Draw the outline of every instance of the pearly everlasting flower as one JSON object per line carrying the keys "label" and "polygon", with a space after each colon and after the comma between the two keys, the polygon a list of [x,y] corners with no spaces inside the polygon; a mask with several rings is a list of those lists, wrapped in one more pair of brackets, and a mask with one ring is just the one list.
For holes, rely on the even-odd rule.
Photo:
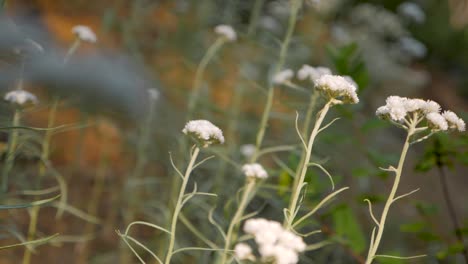
{"label": "pearly everlasting flower", "polygon": [[440,105],[438,103],[431,100],[427,100],[425,105],[422,108],[423,110],[426,114],[431,113],[439,113],[441,109]]}
{"label": "pearly everlasting flower", "polygon": [[82,41],[93,43],[97,42],[97,38],[95,34],[89,27],[81,25],[77,25],[72,28],[72,32]]}
{"label": "pearly everlasting flower", "polygon": [[252,250],[249,245],[248,245],[244,243],[240,243],[235,246],[234,251],[235,257],[240,260],[248,260],[253,258]]}
{"label": "pearly everlasting flower", "polygon": [[426,118],[428,122],[430,128],[431,128],[434,130],[441,130],[443,131],[448,130],[448,124],[446,120],[441,114],[432,112],[426,115]]}
{"label": "pearly everlasting flower", "polygon": [[297,78],[300,80],[305,80],[307,79],[313,82],[317,79],[326,74],[332,74],[331,70],[329,68],[323,67],[313,67],[308,65],[304,65],[298,70],[297,74]]}
{"label": "pearly everlasting flower", "polygon": [[221,129],[214,125],[210,122],[206,120],[192,120],[187,123],[182,131],[184,134],[192,136],[202,143],[203,147],[207,147],[212,144],[224,143],[224,137]]}
{"label": "pearly everlasting flower", "polygon": [[426,20],[426,15],[419,5],[415,3],[409,2],[405,2],[401,4],[400,4],[397,9],[400,14],[405,17],[417,23],[422,23]]}
{"label": "pearly everlasting flower", "polygon": [[440,113],[440,105],[434,101],[430,100],[425,101],[421,99],[410,99],[405,97],[393,96],[389,96],[386,100],[386,105],[378,108],[376,112],[376,115],[384,119],[390,119],[396,122],[402,122],[407,117],[409,113],[413,113],[417,112],[422,115],[426,115],[432,113]]}
{"label": "pearly everlasting flower", "polygon": [[148,89],[148,94],[150,98],[150,99],[155,100],[157,100],[159,98],[160,94],[160,93],[157,89],[153,88],[149,88],[151,89]]}
{"label": "pearly everlasting flower", "polygon": [[357,88],[353,82],[348,81],[345,77],[337,75],[326,74],[322,76],[315,81],[315,87],[326,95],[331,98],[337,99],[347,103],[358,103],[359,99],[356,92]]}
{"label": "pearly everlasting flower", "polygon": [[243,156],[248,159],[254,155],[256,150],[256,146],[252,144],[245,144],[240,147],[240,151]]}
{"label": "pearly everlasting flower", "polygon": [[22,106],[28,104],[34,104],[38,103],[38,101],[37,97],[33,94],[24,90],[14,90],[9,92],[4,96],[4,100],[8,101],[11,103]]}
{"label": "pearly everlasting flower", "polygon": [[229,25],[219,25],[215,27],[214,31],[219,35],[230,41],[234,41],[237,39],[237,35],[234,29]]}
{"label": "pearly everlasting flower", "polygon": [[286,69],[286,70],[281,71],[277,73],[273,76],[273,83],[276,84],[284,84],[290,80],[294,76],[294,72],[290,69]]}
{"label": "pearly everlasting flower", "polygon": [[247,164],[243,165],[242,170],[246,176],[246,177],[251,178],[266,179],[268,176],[267,172],[265,170],[260,164],[256,163],[251,163],[253,164]]}
{"label": "pearly everlasting flower", "polygon": [[448,127],[452,130],[457,130],[460,132],[461,132],[465,131],[466,127],[465,122],[454,113],[455,112],[449,111],[447,110],[442,113],[443,118],[444,117],[448,124]]}
{"label": "pearly everlasting flower", "polygon": [[244,227],[244,231],[248,234],[253,235],[254,239],[258,246],[258,250],[263,261],[270,262],[272,261],[278,264],[293,264],[297,263],[299,259],[298,254],[306,249],[306,244],[304,243],[302,238],[289,231],[284,229],[280,223],[273,221],[271,221],[261,218],[250,219],[245,222]]}

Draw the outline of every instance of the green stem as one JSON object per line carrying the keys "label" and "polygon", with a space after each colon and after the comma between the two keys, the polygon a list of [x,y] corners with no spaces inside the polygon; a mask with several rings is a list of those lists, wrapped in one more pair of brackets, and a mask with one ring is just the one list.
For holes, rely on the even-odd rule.
{"label": "green stem", "polygon": [[67,52],[64,58],[64,64],[66,64],[76,51],[77,51],[81,44],[81,40],[78,38],[77,37],[70,47]]}
{"label": "green stem", "polygon": [[[17,129],[12,129],[10,133],[9,141],[7,150],[6,155],[6,159],[5,164],[3,168],[2,175],[2,190],[5,194],[8,189],[8,181],[9,175],[12,169],[14,164],[15,154],[18,142],[19,132]],[[20,124],[21,114],[20,110],[15,110],[14,116],[13,117],[12,126],[17,128]]]}
{"label": "green stem", "polygon": [[247,33],[250,36],[252,36],[255,32],[256,27],[258,23],[258,19],[261,13],[261,9],[263,5],[265,0],[256,0],[253,7],[250,21]]}
{"label": "green stem", "polygon": [[247,179],[246,187],[243,193],[239,206],[236,211],[231,221],[227,231],[225,245],[222,259],[221,264],[223,264],[227,263],[227,259],[228,255],[227,252],[230,248],[231,247],[232,239],[233,232],[240,222],[251,197],[253,197],[253,190],[255,186],[255,179]]}
{"label": "green stem", "polygon": [[[283,42],[282,42],[278,61],[274,70],[273,73],[276,74],[281,71],[285,62],[286,57],[290,41],[292,37],[294,30],[299,9],[302,3],[302,0],[292,0],[291,13],[289,19],[287,32]],[[260,150],[264,137],[265,132],[273,104],[274,94],[274,85],[270,80],[268,89],[267,100],[260,123],[259,129],[256,138],[256,149],[255,153],[250,161],[252,163],[256,161],[257,154]]]}
{"label": "green stem", "polygon": [[170,264],[173,254],[174,247],[175,241],[176,230],[178,218],[183,205],[182,203],[185,192],[189,178],[196,160],[200,151],[200,147],[196,147],[191,157],[191,159],[184,175],[184,176],[177,201],[174,211],[171,224],[170,237],[169,245],[165,261],[165,264]]}
{"label": "green stem", "polygon": [[193,86],[189,100],[188,109],[188,115],[190,120],[193,112],[197,105],[201,90],[203,75],[207,66],[216,53],[222,46],[226,42],[225,38],[220,37],[211,45],[205,54],[197,68],[196,72]]}
{"label": "green stem", "polygon": [[[49,112],[47,129],[44,136],[42,143],[41,161],[38,168],[39,174],[38,180],[40,181],[46,173],[46,167],[43,161],[48,161],[50,152],[50,143],[53,132],[52,128],[55,124],[56,115],[58,103],[58,99],[54,99],[52,106]],[[40,206],[36,206],[31,209],[31,213],[29,226],[28,231],[28,241],[34,240],[36,234],[37,228],[38,217],[40,209]],[[31,261],[31,251],[26,246],[23,258],[23,264],[29,264]]]}
{"label": "green stem", "polygon": [[285,228],[290,229],[293,223],[297,213],[297,207],[299,200],[300,195],[303,185],[307,171],[308,171],[309,163],[315,139],[319,132],[319,130],[324,119],[332,104],[333,104],[333,100],[328,101],[320,112],[318,118],[315,123],[314,127],[310,135],[305,152],[305,157],[301,165],[300,175],[296,175],[296,178],[298,178],[297,185],[293,189],[292,200],[291,198],[290,204],[288,208],[288,219],[285,219]]}
{"label": "green stem", "polygon": [[411,122],[411,126],[409,127],[407,136],[403,148],[398,165],[392,189],[386,202],[379,221],[379,225],[377,227],[378,230],[375,239],[370,239],[375,242],[370,246],[365,264],[371,264],[375,257],[382,237],[390,207],[395,200],[395,196],[397,192],[402,173],[403,168],[406,157],[410,144],[410,139],[414,132],[417,124],[417,117]]}

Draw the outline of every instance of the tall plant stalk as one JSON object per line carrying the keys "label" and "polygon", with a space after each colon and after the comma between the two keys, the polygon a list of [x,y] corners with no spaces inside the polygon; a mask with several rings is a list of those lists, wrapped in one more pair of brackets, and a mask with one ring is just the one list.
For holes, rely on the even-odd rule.
{"label": "tall plant stalk", "polygon": [[[273,72],[275,74],[281,71],[284,65],[290,42],[295,28],[298,12],[302,4],[302,0],[291,0],[291,11],[290,16],[288,22],[288,26],[286,34],[284,39],[281,45],[278,61],[275,68]],[[273,104],[274,94],[275,88],[273,83],[270,80],[268,90],[267,99],[256,138],[256,148],[255,153],[252,157],[250,162],[255,162],[263,142],[265,132],[272,108]]]}
{"label": "tall plant stalk", "polygon": [[254,193],[254,189],[256,181],[255,178],[247,178],[246,186],[244,190],[238,207],[229,225],[226,235],[224,250],[221,262],[221,264],[227,263],[228,259],[228,251],[230,248],[233,241],[233,234],[235,229],[242,220],[243,214]]}
{"label": "tall plant stalk", "polygon": [[21,116],[21,110],[16,109],[13,116],[12,125],[13,129],[10,131],[8,143],[8,147],[6,153],[6,158],[4,166],[2,172],[2,193],[6,193],[8,189],[9,175],[13,167],[16,154],[16,151],[18,143],[19,132],[17,128],[20,124]]}
{"label": "tall plant stalk", "polygon": [[292,227],[293,223],[298,211],[298,204],[302,187],[304,183],[306,174],[310,165],[309,164],[315,139],[319,132],[325,117],[333,103],[333,100],[329,100],[321,110],[316,121],[313,129],[307,142],[307,146],[305,149],[305,153],[303,161],[300,165],[301,167],[299,175],[296,175],[297,180],[297,184],[293,186],[293,191],[289,206],[287,210],[288,216],[284,223],[286,228],[289,229]]}
{"label": "tall plant stalk", "polygon": [[197,158],[200,151],[200,147],[195,147],[194,151],[191,154],[191,158],[188,166],[183,177],[182,182],[177,200],[171,222],[170,237],[169,244],[165,260],[165,264],[170,264],[173,255],[175,240],[177,224],[180,212],[182,208],[183,204],[183,200],[188,181],[194,166]]}
{"label": "tall plant stalk", "polygon": [[[58,104],[58,99],[54,99],[51,109],[49,110],[47,130],[46,131],[42,142],[41,151],[40,161],[38,169],[38,179],[39,183],[44,176],[47,169],[43,162],[49,160],[50,150],[50,144],[53,131],[52,129],[55,124],[56,115]],[[30,221],[28,229],[28,241],[34,240],[37,230],[37,225],[40,208],[40,206],[36,206],[31,208],[30,217]],[[31,251],[26,246],[23,256],[23,264],[29,264],[31,261]]]}

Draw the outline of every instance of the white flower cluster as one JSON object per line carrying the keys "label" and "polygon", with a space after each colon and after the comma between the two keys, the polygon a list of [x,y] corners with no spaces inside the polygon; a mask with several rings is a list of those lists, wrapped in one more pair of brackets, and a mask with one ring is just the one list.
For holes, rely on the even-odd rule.
{"label": "white flower cluster", "polygon": [[426,101],[421,99],[412,99],[404,97],[395,96],[391,96],[386,99],[386,105],[379,107],[376,112],[377,116],[383,119],[388,119],[402,124],[411,114],[416,113],[427,120],[429,127],[434,130],[440,130],[444,131],[450,129],[452,130],[465,131],[465,122],[454,113],[450,111],[446,111],[440,115],[441,108],[439,104],[433,101],[429,100]]}
{"label": "white flower cluster", "polygon": [[240,147],[240,151],[243,156],[248,159],[254,155],[256,150],[256,146],[252,144],[245,144]]}
{"label": "white flower cluster", "polygon": [[255,260],[255,258],[253,254],[252,255],[252,250],[250,246],[244,243],[239,243],[235,246],[234,251],[235,257],[240,260]]}
{"label": "white flower cluster", "polygon": [[260,164],[256,163],[252,163],[250,164],[246,164],[242,166],[242,170],[246,177],[251,178],[266,179],[268,176],[267,172],[265,170]]}
{"label": "white flower cluster", "polygon": [[229,25],[217,25],[214,30],[216,34],[217,34],[225,38],[230,41],[234,41],[237,39],[237,35],[234,29]]}
{"label": "white flower cluster", "polygon": [[263,261],[273,261],[278,264],[293,264],[297,263],[299,259],[298,254],[306,249],[306,245],[300,237],[291,232],[284,229],[283,228],[280,223],[260,218],[246,220],[244,227],[244,232],[253,235],[256,242],[259,248],[259,252]]}
{"label": "white flower cluster", "polygon": [[337,75],[325,74],[320,77],[315,81],[315,85],[316,89],[320,90],[326,95],[330,98],[341,100],[346,103],[351,103],[355,104],[359,102],[359,99],[356,92],[357,91],[357,87],[354,81],[350,80],[350,77],[346,77]]}
{"label": "white flower cluster", "polygon": [[287,83],[294,76],[294,72],[290,69],[286,69],[277,73],[273,76],[273,83],[278,85]]}
{"label": "white flower cluster", "polygon": [[193,136],[203,144],[203,147],[207,147],[212,144],[224,143],[224,137],[221,129],[214,125],[210,122],[206,120],[192,120],[187,123],[182,131],[184,134]]}
{"label": "white flower cluster", "polygon": [[332,74],[332,73],[330,69],[325,67],[313,67],[309,65],[304,65],[298,70],[297,74],[297,78],[300,80],[306,80],[306,79],[311,81],[314,82],[319,78],[324,75],[328,74]]}
{"label": "white flower cluster", "polygon": [[97,40],[97,38],[95,34],[89,27],[81,25],[77,25],[72,28],[72,32],[82,41],[88,42],[91,43],[95,43]]}
{"label": "white flower cluster", "polygon": [[33,94],[24,90],[13,90],[4,95],[4,100],[5,100],[18,105],[22,106],[26,104],[34,104],[38,103],[38,101],[37,97]]}

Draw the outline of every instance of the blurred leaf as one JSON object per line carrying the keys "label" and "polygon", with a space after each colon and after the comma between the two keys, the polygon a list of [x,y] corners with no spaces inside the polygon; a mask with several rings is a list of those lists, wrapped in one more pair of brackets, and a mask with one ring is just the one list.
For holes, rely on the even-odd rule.
{"label": "blurred leaf", "polygon": [[377,118],[371,118],[365,122],[364,123],[361,127],[361,132],[366,133],[367,133],[375,129],[377,129],[386,127],[390,126],[387,124],[389,123]]}
{"label": "blurred leaf", "polygon": [[438,211],[438,209],[436,205],[429,203],[419,201],[415,201],[417,202],[414,202],[414,205],[418,211],[422,216],[430,216],[436,214]]}
{"label": "blurred leaf", "polygon": [[279,189],[278,191],[280,195],[284,195],[287,191],[285,190],[288,190],[290,185],[291,185],[292,179],[290,175],[285,171],[284,170],[280,173],[279,178],[279,187],[284,187]]}
{"label": "blurred leaf", "polygon": [[373,204],[381,203],[385,201],[386,199],[387,198],[383,195],[371,194],[366,193],[362,193],[357,197],[357,201],[360,203],[364,203],[364,199],[367,199]]}
{"label": "blurred leaf", "polygon": [[415,233],[420,232],[426,228],[426,223],[422,222],[412,222],[414,223],[404,224],[400,226],[400,230],[403,232],[411,233]]}
{"label": "blurred leaf", "polygon": [[356,43],[352,43],[341,47],[334,47],[328,46],[327,49],[328,54],[333,63],[338,74],[350,76],[354,80],[358,86],[358,90],[362,91],[368,86],[369,80],[369,76],[364,62],[359,53],[358,46]]}
{"label": "blurred leaf", "polygon": [[362,253],[366,248],[367,244],[361,227],[358,221],[354,212],[347,205],[343,204],[335,209],[332,216],[334,223],[334,228],[336,233],[348,241],[348,245],[354,252],[358,253]]}
{"label": "blurred leaf", "polygon": [[[378,261],[381,264],[403,264],[409,262],[406,260],[390,258],[379,258]],[[385,253],[385,255],[400,256],[401,254],[401,252],[395,251],[389,253]]]}

